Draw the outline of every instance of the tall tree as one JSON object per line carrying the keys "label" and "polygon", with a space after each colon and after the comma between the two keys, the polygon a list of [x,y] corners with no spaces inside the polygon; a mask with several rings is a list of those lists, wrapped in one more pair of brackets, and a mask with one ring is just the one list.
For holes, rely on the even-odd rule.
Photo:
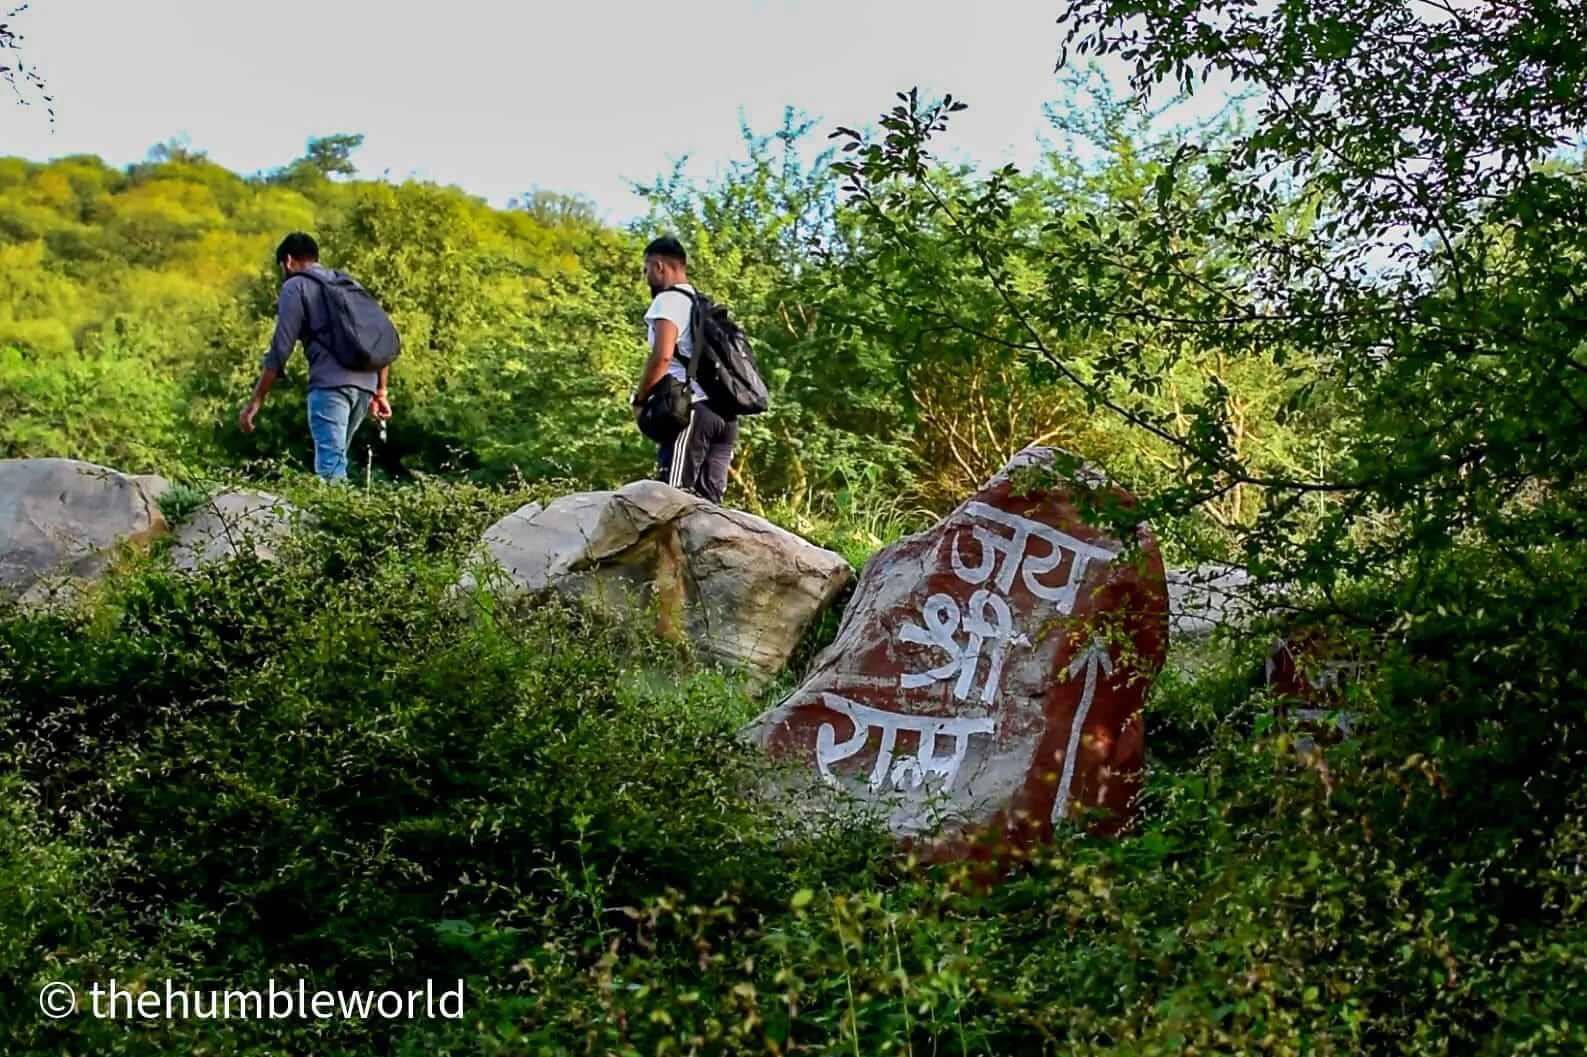
{"label": "tall tree", "polygon": [[309,138],[304,155],[289,164],[270,173],[267,178],[271,182],[307,192],[312,190],[315,185],[338,176],[348,178],[356,175],[356,166],[350,157],[363,144],[364,134],[338,133],[327,136]]}
{"label": "tall tree", "polygon": [[171,138],[150,148],[147,155],[149,161],[155,163],[191,164],[207,160],[207,152],[192,147],[190,139],[185,133]]}
{"label": "tall tree", "polygon": [[[1166,0],[1076,0],[1065,9],[1069,53],[1124,58],[1140,98],[1166,86],[1189,90],[1216,72],[1259,94],[1253,122],[1228,143],[1184,135],[1159,154],[1148,194],[1105,198],[1049,216],[1039,252],[1007,235],[1020,181],[1011,168],[970,184],[942,180],[931,147],[961,104],[904,93],[874,137],[843,130],[847,200],[871,221],[897,313],[966,326],[940,312],[945,280],[977,282],[997,311],[984,314],[983,340],[1041,365],[1102,414],[1182,454],[1182,472],[1131,512],[1103,511],[1121,531],[1135,518],[1170,519],[1245,488],[1260,500],[1255,516],[1232,527],[1240,556],[1261,576],[1288,586],[1304,617],[1358,638],[1379,673],[1352,698],[1369,718],[1352,805],[1405,835],[1405,850],[1439,874],[1481,876],[1486,896],[1458,941],[1524,962],[1550,929],[1573,927],[1540,888],[1552,842],[1569,840],[1587,818],[1580,766],[1587,742],[1587,404],[1587,180],[1580,147],[1587,116],[1587,24],[1578,5],[1548,2],[1447,4],[1439,0],[1216,0],[1191,6]],[[1320,465],[1273,471],[1242,450],[1222,359],[1267,359],[1287,373],[1284,413],[1306,413],[1334,445]],[[1163,380],[1186,365],[1208,364],[1204,395],[1179,409],[1162,406]],[[919,231],[952,231],[955,256],[922,257]],[[1109,351],[1086,362],[1066,339],[1100,335]],[[1474,1052],[1482,1024],[1441,1026]],[[1427,782],[1401,783],[1404,768],[1421,768]]]}
{"label": "tall tree", "polygon": [[536,190],[511,198],[507,208],[526,212],[547,225],[569,224],[588,225],[597,222],[597,209],[592,201],[582,196],[544,190]]}
{"label": "tall tree", "polygon": [[356,166],[351,159],[352,154],[361,146],[365,138],[363,134],[339,133],[327,136],[309,139],[304,161],[317,172],[327,178],[338,176],[350,177],[356,174]]}

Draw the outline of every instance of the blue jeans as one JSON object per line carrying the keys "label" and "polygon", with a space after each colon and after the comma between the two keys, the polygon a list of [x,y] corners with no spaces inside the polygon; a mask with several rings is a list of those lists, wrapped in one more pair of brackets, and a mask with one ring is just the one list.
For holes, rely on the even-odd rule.
{"label": "blue jeans", "polygon": [[310,433],[313,441],[315,474],[328,481],[345,480],[347,476],[347,453],[352,437],[366,416],[372,397],[371,393],[355,386],[341,386],[328,388],[310,388],[307,393],[307,407]]}

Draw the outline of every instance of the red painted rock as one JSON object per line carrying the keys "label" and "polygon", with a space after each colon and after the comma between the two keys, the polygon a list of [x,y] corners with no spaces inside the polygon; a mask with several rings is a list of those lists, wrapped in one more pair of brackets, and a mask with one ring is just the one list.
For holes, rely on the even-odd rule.
{"label": "red painted rock", "polygon": [[1349,658],[1339,641],[1332,639],[1322,628],[1292,625],[1273,640],[1265,666],[1266,682],[1279,697],[1296,699],[1306,704],[1321,708],[1337,707],[1342,701],[1342,686],[1357,674],[1361,664]]}
{"label": "red painted rock", "polygon": [[1095,831],[1115,832],[1130,821],[1144,752],[1139,710],[1168,649],[1168,601],[1163,564],[1149,530],[1142,526],[1135,555],[1080,519],[1071,488],[1114,488],[1093,470],[1072,485],[1046,473],[1045,483],[1030,487],[1020,466],[1053,466],[1054,449],[1028,448],[938,526],[883,549],[867,564],[834,642],[816,658],[802,686],[747,726],[744,733],[778,759],[801,762],[823,786],[855,795],[862,806],[881,814],[893,835],[927,861],[1004,855],[1050,837],[1055,823],[1088,807],[1106,809]]}
{"label": "red painted rock", "polygon": [[1278,699],[1280,716],[1295,728],[1297,750],[1308,751],[1321,741],[1329,744],[1353,732],[1356,715],[1346,710],[1345,688],[1361,673],[1363,667],[1340,638],[1318,626],[1291,625],[1281,628],[1281,634],[1273,640],[1265,666],[1266,683]]}

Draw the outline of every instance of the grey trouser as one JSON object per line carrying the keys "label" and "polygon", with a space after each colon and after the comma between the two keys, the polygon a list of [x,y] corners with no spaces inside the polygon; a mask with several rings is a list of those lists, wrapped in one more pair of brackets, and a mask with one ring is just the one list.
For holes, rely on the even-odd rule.
{"label": "grey trouser", "polygon": [[738,434],[737,418],[725,418],[716,413],[707,401],[693,403],[689,422],[672,443],[658,445],[657,479],[720,505],[724,495]]}

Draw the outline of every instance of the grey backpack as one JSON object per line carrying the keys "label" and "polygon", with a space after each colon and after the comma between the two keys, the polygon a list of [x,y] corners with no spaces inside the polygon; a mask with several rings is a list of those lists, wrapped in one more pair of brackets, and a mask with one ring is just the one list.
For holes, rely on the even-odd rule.
{"label": "grey backpack", "polygon": [[371,294],[349,276],[340,272],[305,269],[293,274],[313,280],[320,289],[328,321],[328,327],[313,333],[329,350],[339,364],[351,371],[370,371],[389,366],[401,354],[400,339],[390,318]]}

